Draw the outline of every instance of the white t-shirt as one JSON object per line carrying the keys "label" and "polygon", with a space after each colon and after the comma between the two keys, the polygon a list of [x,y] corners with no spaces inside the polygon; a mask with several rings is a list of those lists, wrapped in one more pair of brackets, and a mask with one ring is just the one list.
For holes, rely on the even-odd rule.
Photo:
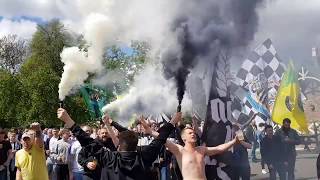
{"label": "white t-shirt", "polygon": [[72,172],[83,172],[84,170],[84,169],[78,162],[78,155],[80,151],[82,148],[80,143],[78,142],[80,141],[73,141],[71,145],[70,153],[73,158],[72,161]]}
{"label": "white t-shirt", "polygon": [[49,142],[49,146],[50,154],[48,158],[47,159],[47,164],[54,164],[55,161],[53,156],[51,154],[52,152],[56,152],[58,140],[58,138],[52,137]]}

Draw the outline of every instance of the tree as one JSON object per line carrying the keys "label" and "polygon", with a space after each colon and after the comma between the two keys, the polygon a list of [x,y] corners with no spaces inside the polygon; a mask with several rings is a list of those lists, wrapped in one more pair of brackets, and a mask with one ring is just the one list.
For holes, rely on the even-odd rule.
{"label": "tree", "polygon": [[53,20],[48,23],[42,25],[38,25],[37,30],[33,37],[31,44],[32,54],[33,58],[41,57],[50,57],[41,59],[41,61],[47,61],[53,69],[58,76],[61,76],[63,69],[63,64],[60,59],[60,54],[65,46],[66,47],[67,47],[71,45],[72,39],[68,33],[66,31],[62,23],[61,24],[59,20]]}
{"label": "tree", "polygon": [[148,59],[147,55],[151,47],[145,42],[136,41],[132,41],[130,47],[125,47],[113,46],[108,49],[105,58],[105,66],[108,71],[116,71],[121,73],[123,78],[119,78],[114,84],[115,90],[117,95],[118,94],[125,92],[130,86],[134,80],[134,76],[142,70],[145,63]]}
{"label": "tree", "polygon": [[[38,26],[38,30],[34,35],[31,44],[31,55],[22,66],[19,76],[20,81],[24,90],[22,101],[24,102],[24,106],[22,106],[21,110],[17,116],[20,124],[28,124],[34,121],[38,121],[47,126],[56,126],[57,122],[56,111],[59,106],[58,91],[58,86],[62,72],[63,64],[60,60],[60,54],[64,47],[67,46],[69,41],[62,24],[58,20],[54,20],[45,25]],[[65,100],[65,106],[73,117],[77,120],[81,122],[89,120],[83,102],[79,101],[80,97],[78,94],[73,97],[70,97]]]}
{"label": "tree", "polygon": [[20,105],[22,93],[22,88],[21,84],[16,77],[7,70],[2,70],[0,68],[0,115],[1,113],[0,119],[0,123],[2,127],[10,127],[17,126],[16,116],[20,109]]}
{"label": "tree", "polygon": [[0,67],[14,74],[17,73],[21,64],[25,59],[27,55],[27,44],[25,40],[21,39],[18,38],[17,35],[9,35],[2,37],[0,40]]}

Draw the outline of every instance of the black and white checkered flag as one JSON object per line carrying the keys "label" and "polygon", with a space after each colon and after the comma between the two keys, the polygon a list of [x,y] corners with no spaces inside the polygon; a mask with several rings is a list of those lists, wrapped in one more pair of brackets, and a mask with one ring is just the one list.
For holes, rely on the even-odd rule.
{"label": "black and white checkered flag", "polygon": [[243,63],[240,70],[238,72],[236,76],[237,78],[237,83],[242,87],[247,89],[249,88],[248,86],[259,74],[263,73],[266,78],[267,78],[268,82],[278,81],[278,83],[281,79],[282,75],[284,72],[284,66],[281,62],[279,57],[270,39],[267,39],[253,51],[251,52],[249,56]]}
{"label": "black and white checkered flag", "polygon": [[[269,116],[269,112],[266,112],[265,108],[261,107],[261,105],[266,107],[270,105],[270,101],[269,97],[272,97],[271,92],[276,92],[277,90],[279,81],[280,81],[285,69],[270,39],[267,39],[253,51],[249,54],[248,58],[244,61],[241,67],[236,76],[236,84],[241,87],[242,90],[246,91],[246,95],[241,98],[236,97],[233,99],[232,110],[232,114],[234,118],[239,123],[244,126],[250,122],[248,122],[254,114],[258,115],[254,118],[258,122],[264,122],[268,120]],[[252,89],[259,89],[255,93],[256,98],[252,98]],[[259,109],[264,109],[264,111],[260,111]],[[256,104],[256,100],[260,102]],[[238,92],[239,90],[233,90]],[[237,92],[233,94],[237,95]]]}

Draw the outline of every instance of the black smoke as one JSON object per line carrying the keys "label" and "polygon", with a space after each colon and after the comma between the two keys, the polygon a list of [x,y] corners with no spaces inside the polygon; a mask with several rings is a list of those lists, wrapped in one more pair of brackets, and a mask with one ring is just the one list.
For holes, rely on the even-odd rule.
{"label": "black smoke", "polygon": [[176,36],[176,44],[168,48],[163,54],[162,59],[165,77],[169,79],[174,78],[177,88],[177,98],[180,105],[186,89],[186,81],[189,74],[198,61],[204,61],[210,63],[217,60],[222,50],[226,50],[231,53],[238,51],[239,49],[247,46],[253,38],[258,26],[258,17],[256,11],[256,9],[262,0],[191,0],[186,1],[181,1],[181,9],[178,13],[172,24],[171,30]]}

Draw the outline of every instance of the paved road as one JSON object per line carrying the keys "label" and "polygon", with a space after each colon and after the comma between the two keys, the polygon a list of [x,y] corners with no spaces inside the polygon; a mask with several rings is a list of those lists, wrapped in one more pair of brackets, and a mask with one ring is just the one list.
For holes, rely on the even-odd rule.
{"label": "paved road", "polygon": [[[298,153],[295,170],[295,175],[297,180],[317,180],[316,169],[316,161],[318,154],[312,153],[308,153],[304,151],[299,151]],[[251,163],[251,179],[254,180],[267,180],[270,174],[262,175],[260,162],[256,163]]]}

